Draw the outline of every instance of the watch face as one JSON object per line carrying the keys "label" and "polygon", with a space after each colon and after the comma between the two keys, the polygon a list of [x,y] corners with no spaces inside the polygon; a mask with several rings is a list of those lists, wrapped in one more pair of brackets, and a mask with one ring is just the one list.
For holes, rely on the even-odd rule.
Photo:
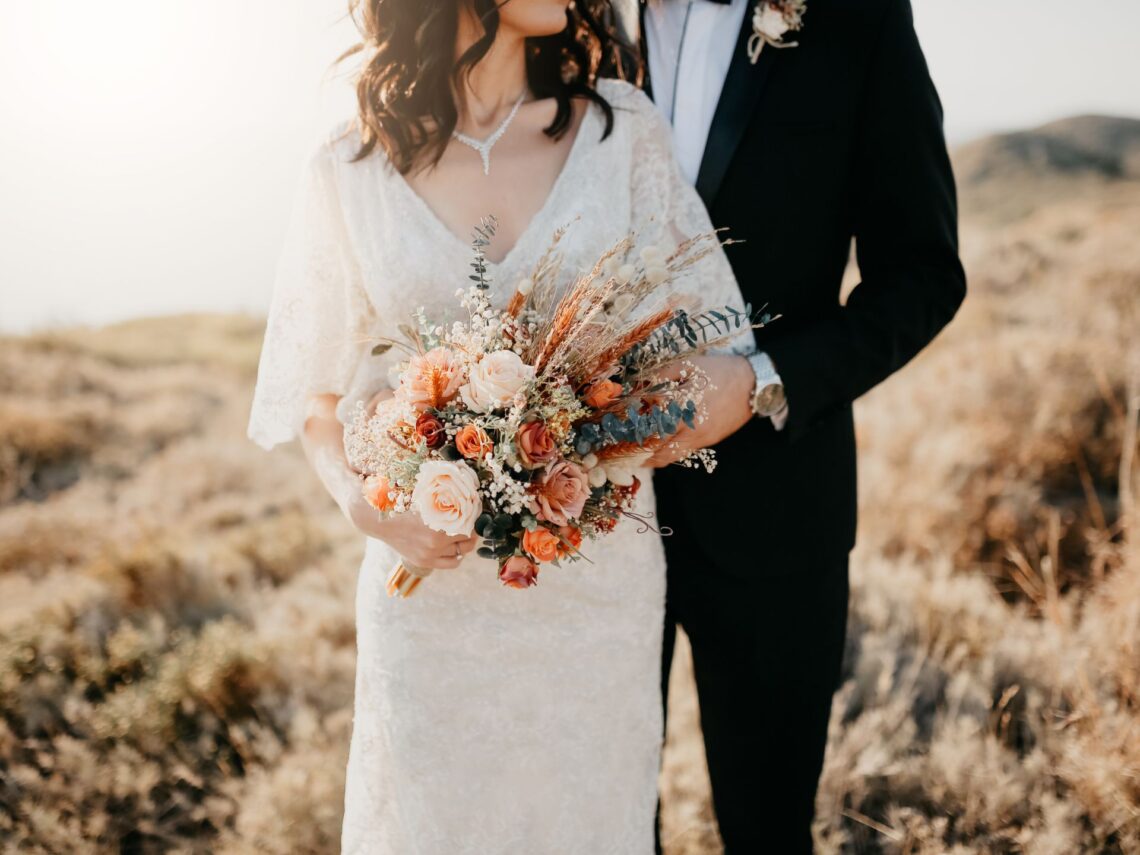
{"label": "watch face", "polygon": [[776,413],[784,406],[785,400],[784,388],[782,384],[772,383],[757,391],[753,401],[753,409],[756,414],[763,417],[771,416]]}

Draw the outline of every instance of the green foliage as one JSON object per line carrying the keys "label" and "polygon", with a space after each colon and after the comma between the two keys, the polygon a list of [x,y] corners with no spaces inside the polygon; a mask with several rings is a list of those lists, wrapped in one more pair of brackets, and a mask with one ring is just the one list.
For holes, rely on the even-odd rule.
{"label": "green foliage", "polygon": [[642,413],[636,403],[631,403],[623,417],[612,413],[605,413],[598,423],[589,422],[578,426],[575,442],[575,451],[584,455],[604,447],[621,443],[634,443],[642,447],[651,438],[665,439],[676,434],[682,424],[694,428],[698,405],[690,399],[683,406],[672,400],[665,409],[655,405],[649,411]]}
{"label": "green foliage", "polygon": [[497,228],[497,219],[492,216],[482,217],[480,224],[473,229],[472,247],[474,256],[471,265],[473,272],[469,277],[481,291],[488,291],[490,287],[485,250],[491,243]]}
{"label": "green foliage", "polygon": [[727,306],[692,315],[683,310],[679,310],[644,342],[632,348],[622,359],[622,364],[627,370],[644,363],[657,361],[662,355],[677,356],[712,345],[745,328],[759,328],[771,322],[774,318],[766,312],[753,317],[752,308],[746,304],[742,310]]}

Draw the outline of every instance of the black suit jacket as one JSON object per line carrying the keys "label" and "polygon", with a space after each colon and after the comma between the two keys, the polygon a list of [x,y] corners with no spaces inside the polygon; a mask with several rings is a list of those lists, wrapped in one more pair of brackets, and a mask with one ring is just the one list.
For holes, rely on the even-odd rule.
{"label": "black suit jacket", "polygon": [[[747,14],[710,132],[697,184],[715,225],[727,228],[735,241],[726,251],[747,301],[783,316],[756,335],[757,348],[769,352],[785,384],[791,414],[785,429],[777,433],[768,421],[755,420],[718,447],[720,463],[712,477],[672,466],[656,478],[663,524],[674,527],[674,537],[696,538],[712,566],[733,574],[789,572],[846,554],[856,542],[856,470],[852,401],[908,362],[951,319],[965,295],[965,277],[958,255],[955,187],[943,135],[941,106],[916,37],[909,0],[809,0],[798,47],[781,50],[766,47],[755,66],[744,55],[752,17]],[[861,282],[841,307],[840,284],[854,237]]]}

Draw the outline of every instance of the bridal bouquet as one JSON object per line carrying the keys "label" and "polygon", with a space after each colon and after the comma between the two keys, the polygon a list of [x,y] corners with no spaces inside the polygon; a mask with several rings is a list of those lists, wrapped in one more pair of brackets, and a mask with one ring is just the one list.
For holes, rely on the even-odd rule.
{"label": "bridal bouquet", "polygon": [[[384,340],[372,350],[377,355],[396,347],[406,352],[395,393],[371,412],[362,405],[346,432],[345,445],[350,463],[361,473],[367,500],[383,515],[415,510],[429,528],[454,536],[480,536],[479,556],[497,560],[500,581],[519,590],[536,584],[541,565],[580,559],[583,540],[605,536],[624,515],[650,526],[633,508],[640,483],[633,473],[683,426],[693,427],[699,418],[705,379],[686,359],[753,325],[749,307],[703,307],[696,311],[659,296],[673,279],[721,244],[715,232],[687,241],[669,255],[650,245],[636,253],[632,237],[619,242],[559,296],[561,230],[529,277],[519,282],[505,309],[492,307],[485,249],[494,234],[494,219],[485,220],[474,232],[471,286],[455,295],[469,318],[445,328],[419,312],[401,331],[403,340]],[[431,571],[401,561],[388,578],[388,595],[409,596]],[[716,463],[711,450],[697,450],[681,463],[710,469]]]}

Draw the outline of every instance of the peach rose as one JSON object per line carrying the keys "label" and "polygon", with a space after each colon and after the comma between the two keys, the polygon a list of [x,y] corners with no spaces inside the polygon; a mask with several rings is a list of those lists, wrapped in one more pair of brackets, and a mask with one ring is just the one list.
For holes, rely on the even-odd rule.
{"label": "peach rose", "polygon": [[577,553],[583,541],[583,536],[581,530],[572,526],[563,526],[558,529],[559,541],[559,557],[563,557]]}
{"label": "peach rose", "polygon": [[522,425],[515,437],[516,448],[520,461],[525,467],[533,469],[542,467],[558,456],[558,449],[545,424],[539,420]]}
{"label": "peach rose", "polygon": [[499,578],[505,586],[516,589],[523,589],[536,585],[539,570],[538,566],[522,556],[512,556],[500,567]]}
{"label": "peach rose", "polygon": [[570,519],[578,517],[581,513],[590,491],[587,473],[574,463],[564,460],[559,460],[547,466],[546,470],[541,474],[535,487],[535,495],[539,518],[558,526],[567,525]]}
{"label": "peach rose", "polygon": [[411,499],[412,506],[419,514],[427,527],[451,536],[468,536],[473,532],[475,520],[483,509],[479,494],[479,480],[477,474],[465,463],[447,461],[429,460],[421,465]]}
{"label": "peach rose", "polygon": [[482,428],[473,424],[467,424],[457,432],[455,439],[457,449],[464,458],[471,459],[483,459],[489,453],[493,452],[494,446],[490,438]]}
{"label": "peach rose", "polygon": [[455,354],[447,348],[436,347],[420,356],[412,357],[400,377],[398,395],[420,413],[429,408],[438,408],[443,406],[458,394],[463,378],[460,364]]}
{"label": "peach rose", "polygon": [[468,381],[460,390],[463,400],[470,409],[476,412],[486,413],[509,406],[512,400],[535,376],[535,368],[524,363],[515,351],[501,350],[486,354],[472,367]]}
{"label": "peach rose", "polygon": [[602,409],[610,405],[622,395],[623,389],[622,385],[610,379],[602,379],[590,385],[583,398],[584,403],[595,409]]}
{"label": "peach rose", "polygon": [[393,510],[395,506],[395,501],[392,497],[392,490],[389,480],[381,475],[374,475],[367,478],[364,483],[364,495],[369,504],[382,513]]}
{"label": "peach rose", "polygon": [[415,433],[425,440],[428,448],[435,449],[443,445],[446,440],[446,431],[441,420],[431,413],[424,412],[418,416],[415,426]]}
{"label": "peach rose", "polygon": [[561,556],[561,540],[555,533],[545,527],[539,527],[533,530],[524,532],[521,542],[522,548],[538,562],[550,563]]}

